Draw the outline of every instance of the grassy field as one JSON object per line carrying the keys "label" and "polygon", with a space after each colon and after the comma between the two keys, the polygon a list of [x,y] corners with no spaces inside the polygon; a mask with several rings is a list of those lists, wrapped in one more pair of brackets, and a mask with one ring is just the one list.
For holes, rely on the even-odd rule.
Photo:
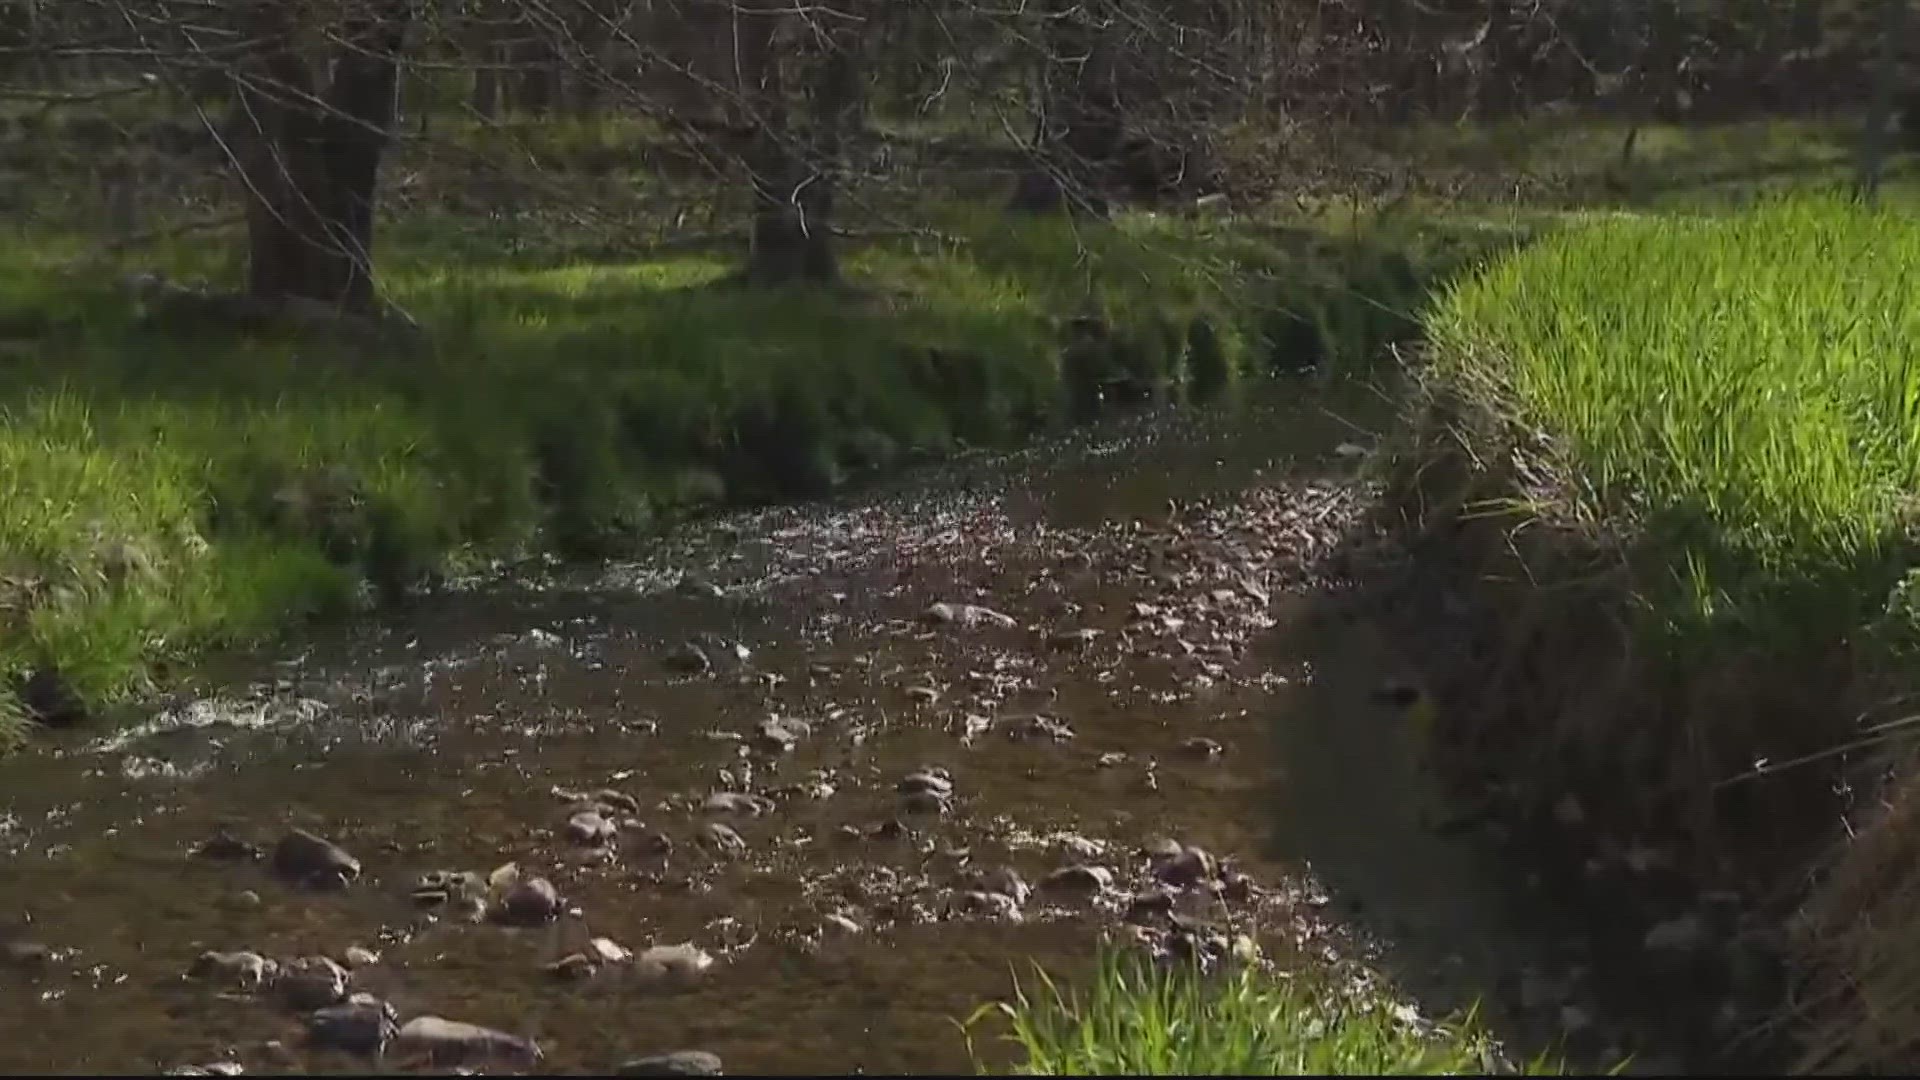
{"label": "grassy field", "polygon": [[1040,972],[1008,1002],[990,1004],[970,1019],[969,1032],[987,1018],[1002,1021],[1025,1058],[1018,1075],[1065,1076],[1112,1075],[1304,1076],[1309,1075],[1481,1075],[1502,1067],[1527,1075],[1553,1075],[1559,1072],[1545,1057],[1519,1069],[1507,1064],[1471,1017],[1439,1025],[1422,1023],[1385,1002],[1333,987],[1328,976],[1314,969],[1278,973],[1251,967],[1216,975],[1159,967],[1137,957],[1110,952],[1087,986],[1068,991]]}

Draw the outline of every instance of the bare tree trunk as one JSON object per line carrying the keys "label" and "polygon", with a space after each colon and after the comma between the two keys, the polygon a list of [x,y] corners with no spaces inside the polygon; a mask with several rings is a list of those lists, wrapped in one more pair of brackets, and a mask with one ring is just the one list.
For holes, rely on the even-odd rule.
{"label": "bare tree trunk", "polygon": [[1873,83],[1872,95],[1860,146],[1856,183],[1859,196],[1870,205],[1876,203],[1891,139],[1889,128],[1893,118],[1901,44],[1908,22],[1908,0],[1883,0],[1881,55]]}
{"label": "bare tree trunk", "polygon": [[[746,274],[747,280],[763,285],[832,284],[839,280],[839,268],[831,240],[833,185],[827,170],[841,149],[838,127],[858,93],[860,74],[849,44],[833,50],[819,66],[813,128],[817,138],[805,141],[794,131],[776,44],[786,16],[778,5],[784,0],[759,0],[736,6],[734,17],[738,94],[748,108],[753,129],[747,163],[754,195],[754,215]],[[808,161],[806,151],[810,140],[818,161]]]}
{"label": "bare tree trunk", "polygon": [[369,305],[373,301],[372,252],[378,171],[395,120],[399,55],[413,14],[408,0],[391,0],[379,14],[347,26],[325,83],[296,52],[283,12],[270,0],[260,10],[269,38],[254,63],[236,73],[235,135],[237,175],[245,190],[249,244],[248,293],[262,300],[307,299],[348,307]]}
{"label": "bare tree trunk", "polygon": [[1108,173],[1119,154],[1124,140],[1124,117],[1117,86],[1117,60],[1108,28],[1093,23],[1089,6],[1056,1],[1048,6],[1039,112],[1029,167],[1019,180],[1010,208],[1023,211],[1049,210],[1072,204],[1103,214]]}

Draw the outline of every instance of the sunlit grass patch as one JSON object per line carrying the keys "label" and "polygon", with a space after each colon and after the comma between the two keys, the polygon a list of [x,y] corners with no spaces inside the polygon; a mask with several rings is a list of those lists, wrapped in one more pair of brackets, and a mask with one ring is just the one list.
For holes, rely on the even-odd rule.
{"label": "sunlit grass patch", "polygon": [[1625,217],[1563,231],[1462,283],[1435,307],[1427,323],[1440,375],[1524,429],[1540,433],[1565,480],[1551,495],[1584,519],[1626,525],[1668,566],[1646,580],[1647,596],[1664,626],[1836,636],[1882,609],[1904,559],[1912,495],[1920,486],[1920,228],[1909,215],[1864,209],[1839,198],[1804,197],[1738,215]]}
{"label": "sunlit grass patch", "polygon": [[[1424,1024],[1402,1007],[1339,987],[1322,971],[1274,971],[1251,967],[1216,975],[1160,966],[1135,955],[1109,952],[1086,989],[1063,988],[1041,970],[1029,985],[1017,986],[1012,1002],[986,1004],[967,1023],[968,1033],[997,1016],[1009,1029],[1007,1036],[1025,1056],[1014,1072],[1020,1075],[1230,1075],[1253,1076],[1334,1075],[1472,1075],[1511,1069],[1471,1016],[1444,1024]],[[1541,1074],[1558,1072],[1543,1059],[1520,1071]]]}

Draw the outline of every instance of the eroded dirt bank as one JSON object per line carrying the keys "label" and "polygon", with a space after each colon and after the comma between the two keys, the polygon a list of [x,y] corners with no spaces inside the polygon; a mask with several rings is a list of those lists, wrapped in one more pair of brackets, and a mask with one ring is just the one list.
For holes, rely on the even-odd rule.
{"label": "eroded dirt bank", "polygon": [[[1553,928],[1509,913],[1501,870],[1436,828],[1389,653],[1306,626],[1307,597],[1341,576],[1368,496],[1352,480],[1373,398],[1282,390],[1275,399],[1215,416],[1134,422],[1060,449],[959,463],[938,476],[834,505],[730,518],[692,528],[630,563],[519,575],[421,599],[386,625],[312,636],[279,658],[238,660],[121,733],[77,736],[0,765],[0,917],[6,918],[0,1070],[128,1071],[230,1062],[255,1072],[454,1067],[603,1071],[651,1053],[705,1050],[736,1072],[966,1072],[974,1067],[956,1023],[1033,961],[1067,976],[1086,969],[1103,932],[1161,950],[1375,958],[1433,1009],[1487,1000],[1489,1017],[1524,1050],[1572,1032],[1583,1053],[1634,1050],[1630,1037],[1589,1011]],[[338,851],[282,846],[295,828],[337,843]],[[510,1038],[417,1022],[422,1015],[484,1026]],[[1007,1054],[989,1035],[976,1045],[991,1062]]]}

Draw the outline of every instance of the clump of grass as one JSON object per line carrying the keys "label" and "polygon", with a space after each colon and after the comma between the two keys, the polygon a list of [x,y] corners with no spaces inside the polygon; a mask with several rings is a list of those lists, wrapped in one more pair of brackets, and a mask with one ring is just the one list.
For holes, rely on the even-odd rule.
{"label": "clump of grass", "polygon": [[[1003,1020],[1026,1060],[1014,1069],[1018,1075],[1441,1075],[1484,1074],[1504,1066],[1497,1049],[1469,1017],[1457,1024],[1421,1025],[1389,1003],[1336,987],[1324,972],[1271,972],[1253,967],[1210,977],[1192,969],[1167,969],[1135,954],[1105,953],[1090,987],[1082,993],[1061,988],[1043,971],[1038,971],[1039,994],[1017,985],[1013,1002],[984,1005],[965,1025],[969,1031],[993,1016]],[[1551,1072],[1544,1058],[1526,1072]]]}
{"label": "clump of grass", "polygon": [[1906,559],[1911,496],[1920,477],[1920,226],[1909,216],[1863,208],[1839,197],[1803,196],[1770,202],[1750,212],[1693,218],[1619,217],[1557,233],[1453,288],[1427,318],[1439,376],[1517,429],[1540,435],[1562,482],[1549,496],[1582,521],[1619,526],[1634,535],[1647,564],[1636,579],[1659,627],[1683,639],[1709,634],[1759,635],[1775,644],[1837,639],[1881,611]]}

